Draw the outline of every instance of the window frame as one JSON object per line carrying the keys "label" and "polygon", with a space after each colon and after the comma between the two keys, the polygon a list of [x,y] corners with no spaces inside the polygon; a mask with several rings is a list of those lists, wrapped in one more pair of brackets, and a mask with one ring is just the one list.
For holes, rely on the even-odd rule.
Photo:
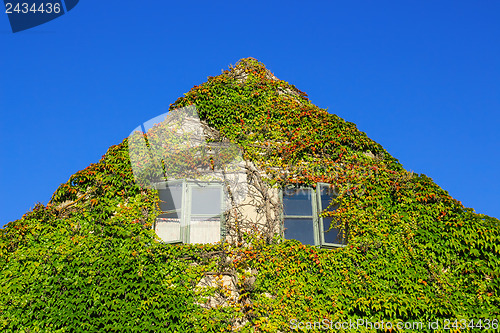
{"label": "window frame", "polygon": [[[220,189],[220,213],[213,217],[219,217],[220,225],[220,238],[217,242],[222,241],[225,236],[225,220],[224,207],[225,209],[224,200],[225,202],[224,188],[221,183],[216,182],[202,181],[180,179],[178,180],[173,180],[160,182],[155,184],[155,189],[158,190],[166,189],[170,184],[182,184],[182,190],[181,207],[174,210],[162,211],[156,218],[152,228],[156,232],[157,218],[161,215],[175,212],[180,213],[180,239],[174,240],[164,240],[159,236],[161,242],[167,244],[180,244],[178,243],[191,244],[189,241],[190,239],[191,225],[190,220],[192,215],[203,217],[210,215],[211,214],[191,214],[191,209],[193,204],[192,195],[192,189],[197,187],[210,188],[216,188]],[[204,244],[202,243],[191,243],[194,244]]]}

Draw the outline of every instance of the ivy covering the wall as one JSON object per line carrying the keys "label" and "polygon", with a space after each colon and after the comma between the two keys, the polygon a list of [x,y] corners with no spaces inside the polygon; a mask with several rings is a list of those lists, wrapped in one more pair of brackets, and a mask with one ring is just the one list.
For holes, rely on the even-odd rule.
{"label": "ivy covering the wall", "polygon": [[[265,332],[289,331],[292,318],[303,322],[352,320],[404,322],[419,321],[424,323],[456,319],[468,324],[500,317],[500,221],[465,207],[426,176],[406,171],[397,160],[353,124],[313,105],[305,94],[289,83],[279,80],[255,59],[248,58],[191,90],[171,105],[171,109],[195,105],[202,120],[241,148],[245,157],[265,172],[269,186],[300,184],[314,186],[318,181],[334,184],[338,196],[324,214],[335,218],[339,227],[348,230],[348,247],[331,250],[303,245],[296,241],[276,239],[270,244],[250,235],[247,244],[185,245],[163,244],[157,241],[151,227],[158,210],[156,193],[136,186],[128,157],[127,140],[110,148],[100,161],[75,174],[55,192],[48,206],[39,204],[21,218],[6,225],[0,235],[0,329],[7,332],[113,332],[217,332],[234,330]],[[206,272],[236,272],[240,299],[222,307],[208,308],[200,306],[203,293],[214,293],[218,290],[198,290],[195,286]]]}

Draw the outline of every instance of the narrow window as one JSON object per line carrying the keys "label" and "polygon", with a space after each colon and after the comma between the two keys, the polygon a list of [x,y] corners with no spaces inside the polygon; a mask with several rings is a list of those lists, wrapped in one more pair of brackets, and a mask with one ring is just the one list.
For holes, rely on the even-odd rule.
{"label": "narrow window", "polygon": [[313,190],[309,188],[292,188],[283,190],[284,225],[284,237],[287,239],[294,239],[298,240],[304,244],[308,244],[315,245],[313,205],[312,204]]}
{"label": "narrow window", "polygon": [[221,220],[222,198],[222,190],[221,186],[201,186],[193,184],[189,188],[189,192],[191,199],[191,207],[189,217],[189,243],[200,243],[204,244],[217,242],[221,240]]}
{"label": "narrow window", "polygon": [[[346,244],[345,231],[340,229],[335,220],[331,217],[323,217],[319,214],[319,224],[321,232],[321,244],[329,246],[341,246]],[[334,189],[328,184],[318,184],[317,189],[319,198],[318,203],[318,211],[320,214],[326,210],[330,211],[335,209],[338,207],[329,207],[335,194]]]}
{"label": "narrow window", "polygon": [[168,183],[158,187],[160,203],[159,203],[161,214],[157,217],[155,225],[155,232],[160,238],[166,242],[181,242],[182,240],[181,230],[182,212],[183,186],[182,182],[174,182],[172,183]]}

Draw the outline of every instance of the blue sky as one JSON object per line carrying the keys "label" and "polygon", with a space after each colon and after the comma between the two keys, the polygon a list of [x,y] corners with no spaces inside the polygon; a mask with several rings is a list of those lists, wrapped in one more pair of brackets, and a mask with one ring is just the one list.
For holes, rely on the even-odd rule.
{"label": "blue sky", "polygon": [[173,2],[153,1],[126,2],[82,0],[72,11],[53,21],[26,31],[12,34],[6,14],[0,12],[0,113],[0,226],[19,218],[37,202],[47,203],[55,189],[75,172],[100,159],[109,146],[120,143],[138,125],[167,111],[168,105],[192,87],[221,72],[240,58],[252,56],[264,63],[278,78],[288,81],[309,94],[312,102],[354,123],[371,138],[380,143],[409,170],[427,175],[453,196],[478,212],[500,218],[500,148],[500,1],[397,1],[316,2],[292,1],[268,2],[210,1]]}

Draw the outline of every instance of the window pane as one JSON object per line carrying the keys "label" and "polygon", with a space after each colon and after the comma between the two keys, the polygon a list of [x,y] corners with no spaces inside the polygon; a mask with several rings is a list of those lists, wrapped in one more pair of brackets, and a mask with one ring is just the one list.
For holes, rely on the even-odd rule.
{"label": "window pane", "polygon": [[177,209],[181,209],[182,203],[182,183],[178,183],[176,184],[167,184],[166,187],[167,188],[159,189],[160,207],[161,211],[169,211]]}
{"label": "window pane", "polygon": [[329,217],[324,217],[323,220],[324,235],[324,239],[325,243],[340,244],[346,244],[344,236],[344,232],[339,230],[338,228],[334,228],[330,230],[329,229],[333,221],[333,218]]}
{"label": "window pane", "polygon": [[[327,209],[333,197],[335,196],[335,192],[333,188],[328,185],[320,185],[319,190],[320,190],[321,204],[320,211]],[[329,211],[333,210],[334,209],[330,208]]]}
{"label": "window pane", "polygon": [[190,243],[196,243],[200,244],[213,243],[217,242],[221,240],[220,231],[220,217],[198,217],[196,218],[192,218],[190,222]]}
{"label": "window pane", "polygon": [[180,213],[173,213],[171,214],[162,214],[157,217],[155,225],[155,231],[158,236],[164,241],[176,241],[181,239],[181,232]]}
{"label": "window pane", "polygon": [[286,239],[295,239],[300,241],[301,243],[306,244],[314,245],[313,218],[285,218],[284,225],[285,230],[284,231],[284,235]]}
{"label": "window pane", "polygon": [[191,213],[194,214],[213,215],[213,216],[221,214],[221,188],[217,187],[199,187],[197,186],[192,188],[192,192]]}
{"label": "window pane", "polygon": [[293,215],[312,216],[311,190],[311,189],[298,188],[294,189],[283,189],[283,195],[284,215]]}

